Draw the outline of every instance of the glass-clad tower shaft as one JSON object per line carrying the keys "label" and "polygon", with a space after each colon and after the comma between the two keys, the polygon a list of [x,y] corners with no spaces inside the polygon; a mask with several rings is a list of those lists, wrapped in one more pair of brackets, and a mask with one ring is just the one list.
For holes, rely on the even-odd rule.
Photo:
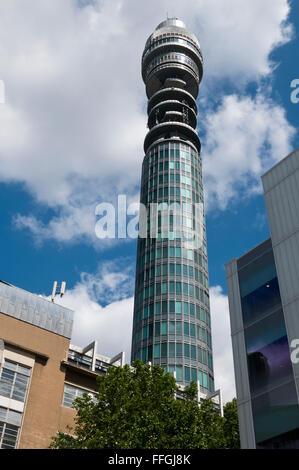
{"label": "glass-clad tower shaft", "polygon": [[[159,25],[147,41],[142,59],[142,73],[148,99],[148,123],[149,131],[145,138],[141,186],[141,202],[148,210],[146,234],[138,239],[132,347],[132,361],[138,358],[146,362],[162,365],[168,371],[174,374],[179,385],[188,385],[191,380],[199,381],[204,395],[214,391],[208,281],[206,234],[203,205],[202,168],[200,154],[201,143],[196,132],[197,118],[196,99],[203,72],[203,62],[199,43],[195,36],[187,30],[183,22],[177,19],[168,19]],[[190,235],[195,234],[194,240],[190,243]]]}

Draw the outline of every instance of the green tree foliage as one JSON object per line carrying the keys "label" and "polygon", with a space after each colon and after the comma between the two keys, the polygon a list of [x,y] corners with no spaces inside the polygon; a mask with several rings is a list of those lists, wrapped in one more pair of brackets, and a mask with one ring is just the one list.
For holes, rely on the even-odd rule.
{"label": "green tree foliage", "polygon": [[236,449],[240,449],[239,425],[238,420],[237,401],[235,397],[231,402],[226,403],[224,407],[224,422],[223,426],[226,443],[226,448]]}
{"label": "green tree foliage", "polygon": [[200,448],[204,449],[237,447],[238,435],[237,408],[234,402],[226,404],[224,419],[218,414],[210,400],[205,400],[199,408],[196,400],[197,388],[194,382],[184,392],[185,400],[175,399],[175,395],[178,390],[175,380],[170,374],[163,374],[163,367],[145,365],[140,361],[136,361],[131,369],[128,365],[122,367],[111,367],[106,376],[98,376],[98,382],[99,390],[96,401],[87,395],[82,398],[77,398],[73,405],[77,412],[74,428],[68,429],[68,433],[59,432],[53,439],[50,448],[73,448],[98,449],[102,448],[117,449],[185,449]]}

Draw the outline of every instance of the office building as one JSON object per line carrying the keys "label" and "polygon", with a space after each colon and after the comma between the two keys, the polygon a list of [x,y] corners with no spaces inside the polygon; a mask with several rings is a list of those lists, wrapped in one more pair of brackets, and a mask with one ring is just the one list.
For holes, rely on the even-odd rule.
{"label": "office building", "polygon": [[124,365],[124,352],[111,359],[98,354],[96,341],[84,348],[70,344],[73,322],[73,312],[42,297],[35,295],[4,282],[0,280],[0,449],[20,448],[25,449],[47,448],[52,438],[58,430],[63,431],[74,424],[75,411],[72,407],[73,400],[85,393],[95,394],[97,387],[96,377],[100,374],[105,374],[111,365]]}
{"label": "office building", "polygon": [[238,405],[241,443],[243,448],[299,448],[299,404],[298,400],[299,382],[299,364],[291,360],[292,345],[299,345],[299,168],[299,148],[262,176],[263,185],[270,228],[271,238],[260,244],[238,259],[234,259],[226,265],[232,338]]}
{"label": "office building", "polygon": [[[197,121],[197,107],[196,100],[203,73],[203,59],[198,40],[186,27],[182,21],[172,18],[161,23],[147,40],[142,58],[142,76],[145,84],[148,101],[148,132],[145,138],[141,185],[141,203],[148,209],[148,217],[144,236],[139,235],[137,257],[131,362],[138,358],[145,362],[161,365],[169,372],[175,375],[178,383],[183,387],[193,381],[199,381],[203,398],[214,391],[214,379],[213,370],[206,231],[203,204],[202,165],[200,153],[201,143],[196,131]],[[194,243],[189,243],[193,236]]]}

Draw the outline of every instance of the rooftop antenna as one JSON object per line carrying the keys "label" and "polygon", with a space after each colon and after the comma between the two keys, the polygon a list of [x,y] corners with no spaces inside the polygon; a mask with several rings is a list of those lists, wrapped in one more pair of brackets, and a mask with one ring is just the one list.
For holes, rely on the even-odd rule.
{"label": "rooftop antenna", "polygon": [[54,281],[52,293],[51,297],[51,301],[54,302],[55,296],[58,295],[60,296],[60,298],[64,295],[66,288],[66,282],[64,281],[62,281],[60,286],[57,287],[57,281]]}

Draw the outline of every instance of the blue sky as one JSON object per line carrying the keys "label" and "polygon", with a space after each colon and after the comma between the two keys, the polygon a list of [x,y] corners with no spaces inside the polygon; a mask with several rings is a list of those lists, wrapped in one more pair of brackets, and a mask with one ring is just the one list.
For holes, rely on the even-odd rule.
{"label": "blue sky", "polygon": [[140,72],[140,59],[146,39],[167,13],[178,15],[199,38],[205,61],[205,73],[199,96],[198,132],[201,138],[205,177],[209,268],[211,290],[216,376],[228,399],[234,393],[224,264],[233,257],[237,257],[269,236],[268,226],[260,181],[261,174],[299,145],[298,133],[299,105],[290,101],[290,82],[299,76],[298,62],[299,40],[296,27],[299,23],[299,6],[297,1],[277,0],[199,0],[177,1],[174,13],[171,1],[107,0],[80,3],[70,0],[24,0],[21,7],[17,0],[11,0],[0,5],[0,28],[2,35],[0,50],[0,77],[6,86],[6,104],[0,104],[0,190],[1,212],[0,278],[32,292],[50,295],[54,279],[67,281],[67,293],[62,302],[75,310],[74,342],[82,344],[97,337],[102,354],[116,354],[120,348],[129,353],[133,301],[136,242],[130,240],[109,242],[96,239],[94,208],[101,201],[115,201],[117,194],[126,194],[129,201],[138,200],[143,141],[146,131],[146,98]]}

